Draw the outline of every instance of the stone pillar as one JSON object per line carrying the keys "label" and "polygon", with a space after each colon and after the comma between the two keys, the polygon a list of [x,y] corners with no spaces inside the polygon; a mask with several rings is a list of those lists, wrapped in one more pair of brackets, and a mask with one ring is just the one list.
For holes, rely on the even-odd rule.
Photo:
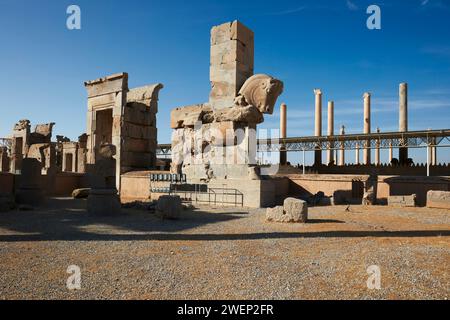
{"label": "stone pillar", "polygon": [[[339,164],[340,166],[344,166],[345,164],[345,153],[344,142],[341,142],[340,147],[339,154],[340,152],[339,159]],[[345,128],[346,127],[342,126],[340,132],[341,135],[344,135],[345,133]]]}
{"label": "stone pillar", "polygon": [[436,138],[434,138],[432,139],[433,147],[432,145],[430,152],[431,150],[431,165],[436,166],[434,165],[438,165],[437,158],[437,147],[435,146],[436,144]]}
{"label": "stone pillar", "polygon": [[[408,114],[407,110],[408,102],[407,94],[408,92],[407,87],[407,83],[400,83],[399,88],[399,132],[408,132]],[[399,148],[399,164],[406,164],[408,157],[408,151],[407,147]]]}
{"label": "stone pillar", "polygon": [[19,187],[16,193],[16,202],[20,204],[28,205],[33,206],[37,206],[41,205],[44,201],[44,195],[42,186],[42,175],[41,171],[42,169],[42,165],[40,161],[34,158],[25,158],[22,162],[21,174],[21,178]]}
{"label": "stone pillar", "polygon": [[0,147],[0,172],[9,172],[9,158],[8,156],[7,147]]}
{"label": "stone pillar", "polygon": [[[371,133],[371,118],[370,114],[371,100],[371,96],[369,92],[365,92],[363,96],[364,100],[364,134],[368,134]],[[370,165],[371,161],[371,151],[368,147],[370,146],[370,140],[368,140],[367,139],[365,148],[363,150],[363,163],[366,165]]]}
{"label": "stone pillar", "polygon": [[[315,98],[315,136],[319,137],[320,136],[322,135],[322,93],[320,89],[316,89],[314,90]],[[319,146],[317,146],[315,152],[314,166],[318,166],[322,165],[322,151]]]}
{"label": "stone pillar", "polygon": [[253,75],[254,61],[254,36],[253,32],[238,21],[233,21],[216,26],[211,29],[210,73],[211,88],[209,102],[214,108],[223,108],[232,106],[235,98],[241,87],[248,78]]}
{"label": "stone pillar", "polygon": [[[376,142],[375,157],[375,165],[379,166],[381,164],[380,155],[380,147],[381,141],[380,143],[380,138],[377,138]],[[380,133],[380,129],[378,127],[377,129],[377,133]]]}
{"label": "stone pillar", "polygon": [[[329,137],[334,135],[334,102],[329,100],[328,105],[328,129],[327,133]],[[330,147],[327,151],[327,164],[330,164],[335,162],[334,156],[334,152],[333,147],[334,149],[334,143],[330,141]]]}
{"label": "stone pillar", "polygon": [[393,151],[392,142],[389,142],[389,150],[388,148],[389,152],[389,163],[391,163],[393,159]]}
{"label": "stone pillar", "polygon": [[[287,136],[287,107],[285,103],[280,104],[280,138],[286,138]],[[282,165],[286,165],[287,163],[287,153],[285,150],[285,145],[281,145],[280,158],[280,164]]]}
{"label": "stone pillar", "polygon": [[356,143],[355,150],[355,164],[358,165],[360,164],[359,160],[360,158],[360,154],[359,145],[360,144]]}

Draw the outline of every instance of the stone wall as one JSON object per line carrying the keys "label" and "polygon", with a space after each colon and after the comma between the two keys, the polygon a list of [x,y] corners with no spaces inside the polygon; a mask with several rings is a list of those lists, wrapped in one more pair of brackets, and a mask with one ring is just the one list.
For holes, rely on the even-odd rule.
{"label": "stone wall", "polygon": [[0,147],[0,172],[9,172],[10,168],[10,161],[9,159],[7,147]]}
{"label": "stone wall", "polygon": [[116,149],[116,169],[115,173],[116,181],[116,187],[120,192],[121,186],[121,175],[126,172],[136,170],[150,169],[156,165],[156,154],[157,142],[156,119],[158,96],[159,90],[164,86],[160,84],[150,85],[128,90],[128,73],[119,73],[107,77],[85,82],[85,86],[88,93],[87,142],[86,164],[95,164],[99,149],[102,144],[113,144]]}
{"label": "stone wall", "polygon": [[253,32],[238,21],[233,21],[216,26],[211,29],[210,68],[210,72],[211,90],[209,100],[210,104],[219,108],[231,106],[239,90],[244,83],[246,79],[253,75],[254,63],[254,36]]}
{"label": "stone wall", "polygon": [[[290,181],[289,194],[295,196],[304,196],[313,195],[321,191],[327,196],[332,196],[337,191],[346,193],[350,197],[356,197],[363,189],[363,183],[370,177],[367,175],[320,175],[309,174],[303,175],[293,174],[285,175]],[[439,190],[446,191],[450,190],[450,177],[412,177],[390,176],[378,176],[377,198],[382,202],[385,203],[390,195],[395,196],[417,194],[416,204],[423,207],[426,203],[426,195],[428,190]]]}

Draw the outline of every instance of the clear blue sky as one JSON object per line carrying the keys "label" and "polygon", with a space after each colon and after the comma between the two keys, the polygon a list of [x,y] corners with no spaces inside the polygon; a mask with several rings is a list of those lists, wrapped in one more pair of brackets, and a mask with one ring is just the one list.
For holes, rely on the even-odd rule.
{"label": "clear blue sky", "polygon": [[[7,136],[16,120],[27,118],[33,123],[56,122],[55,131],[74,139],[85,131],[86,97],[83,81],[122,71],[129,72],[129,87],[161,82],[165,87],[160,93],[158,120],[159,143],[170,142],[169,116],[171,108],[207,101],[209,90],[209,32],[213,25],[238,19],[255,32],[255,73],[267,73],[281,79],[286,87],[279,101],[288,104],[288,136],[313,135],[314,99],[313,88],[322,88],[325,108],[327,100],[335,100],[335,130],[344,124],[348,133],[362,132],[362,94],[366,91],[372,92],[372,130],[395,131],[398,127],[398,84],[406,81],[409,85],[409,130],[450,128],[450,0],[401,0],[269,1],[176,1],[48,0],[42,1],[0,0],[0,95],[0,136]],[[71,3],[81,6],[82,29],[70,31],[66,27],[66,9]],[[366,29],[366,7],[374,3],[381,7],[382,30]],[[277,128],[279,121],[278,108],[273,116],[267,116],[262,128]],[[450,148],[439,152],[439,161],[450,161]],[[420,160],[424,160],[424,150],[417,153]],[[297,163],[298,157],[290,154],[290,160]],[[324,133],[326,129],[326,113],[324,109]]]}

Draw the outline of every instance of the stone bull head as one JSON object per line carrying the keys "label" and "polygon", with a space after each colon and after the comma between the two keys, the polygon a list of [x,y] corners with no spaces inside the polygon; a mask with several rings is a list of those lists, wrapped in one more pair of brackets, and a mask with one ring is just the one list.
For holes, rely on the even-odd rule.
{"label": "stone bull head", "polygon": [[256,107],[262,113],[272,114],[274,109],[275,104],[278,97],[283,92],[283,82],[265,74],[256,74],[247,79],[241,88],[239,94],[236,98],[235,103],[241,106],[251,105]]}

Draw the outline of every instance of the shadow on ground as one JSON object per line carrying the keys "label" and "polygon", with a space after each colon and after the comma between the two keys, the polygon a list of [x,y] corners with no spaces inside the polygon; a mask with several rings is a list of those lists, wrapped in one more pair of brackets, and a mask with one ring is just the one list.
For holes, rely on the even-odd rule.
{"label": "shadow on ground", "polygon": [[[200,210],[187,210],[183,212],[183,218],[175,221],[169,220],[162,220],[150,212],[127,209],[125,214],[115,217],[93,217],[86,214],[85,208],[86,204],[85,200],[51,199],[47,204],[47,208],[34,211],[12,211],[0,214],[0,227],[20,234],[0,234],[0,242],[41,241],[144,241],[152,240],[159,241],[212,241],[235,240],[279,239],[300,238],[352,238],[375,237],[427,237],[450,236],[450,230],[365,231],[348,231],[344,230],[328,231],[282,232],[269,232],[234,234],[213,233],[205,234],[178,233],[182,231],[204,225],[245,218],[241,211],[231,212],[229,208],[223,213],[213,213]],[[346,222],[332,219],[310,219],[309,224],[324,223],[336,224]],[[95,232],[90,232],[85,228],[93,225]]]}

